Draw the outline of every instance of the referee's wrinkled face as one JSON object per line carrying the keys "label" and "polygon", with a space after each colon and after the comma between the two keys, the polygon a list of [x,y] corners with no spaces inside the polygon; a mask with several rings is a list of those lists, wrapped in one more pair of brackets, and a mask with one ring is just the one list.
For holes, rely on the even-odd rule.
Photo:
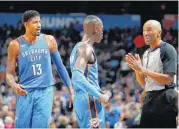
{"label": "referee's wrinkled face", "polygon": [[148,21],[144,24],[143,29],[143,36],[146,44],[149,45],[155,42],[156,42],[156,40],[160,39],[161,31],[160,23],[156,23],[155,21],[151,20],[149,21]]}

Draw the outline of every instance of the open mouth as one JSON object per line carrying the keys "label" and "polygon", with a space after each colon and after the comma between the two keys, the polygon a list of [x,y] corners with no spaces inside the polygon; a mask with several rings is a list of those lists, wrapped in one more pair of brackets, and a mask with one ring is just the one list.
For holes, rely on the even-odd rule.
{"label": "open mouth", "polygon": [[41,29],[38,29],[35,31],[40,32]]}

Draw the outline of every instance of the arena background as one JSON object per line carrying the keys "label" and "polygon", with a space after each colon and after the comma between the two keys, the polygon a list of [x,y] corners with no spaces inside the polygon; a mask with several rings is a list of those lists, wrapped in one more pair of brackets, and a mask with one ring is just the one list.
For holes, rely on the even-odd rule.
{"label": "arena background", "polygon": [[[105,105],[106,113],[106,128],[113,128],[136,127],[139,123],[142,104],[142,99],[141,94],[143,90],[140,87],[135,78],[135,74],[126,64],[124,60],[124,55],[129,52],[139,53],[141,57],[146,47],[142,35],[142,26],[146,20],[153,19],[160,21],[163,29],[162,39],[173,45],[178,53],[178,1],[153,1],[149,2],[135,1],[130,2],[128,1],[123,2],[119,1],[111,2],[107,1],[103,2],[99,1],[94,2],[82,1],[70,1],[62,2],[58,1],[34,2],[16,1],[10,2],[11,1],[1,2],[0,15],[0,128],[14,128],[16,96],[10,87],[6,84],[5,75],[7,52],[7,48],[10,41],[24,33],[23,25],[21,22],[21,14],[25,11],[31,9],[37,10],[41,13],[42,33],[45,33],[54,35],[58,44],[58,48],[63,60],[63,62],[71,75],[69,67],[69,56],[74,45],[81,40],[81,36],[83,35],[82,26],[83,19],[86,15],[91,14],[99,16],[104,23],[104,37],[101,44],[95,45],[95,50],[98,59],[99,77],[99,83],[102,88],[108,91],[108,92],[111,97],[109,103]],[[68,94],[65,87],[58,76],[53,66],[53,71],[56,82],[56,87],[54,87],[54,100],[53,109],[50,127],[53,128],[78,128],[75,115],[72,109],[68,108]],[[177,83],[178,81],[178,74],[177,76]]]}

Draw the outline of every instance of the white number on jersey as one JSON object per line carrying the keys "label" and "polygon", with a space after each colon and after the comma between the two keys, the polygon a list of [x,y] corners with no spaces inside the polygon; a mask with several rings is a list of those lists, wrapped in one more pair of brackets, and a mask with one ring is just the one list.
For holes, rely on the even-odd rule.
{"label": "white number on jersey", "polygon": [[33,74],[36,75],[41,75],[42,73],[42,71],[41,64],[34,64],[36,65],[32,65],[33,69]]}

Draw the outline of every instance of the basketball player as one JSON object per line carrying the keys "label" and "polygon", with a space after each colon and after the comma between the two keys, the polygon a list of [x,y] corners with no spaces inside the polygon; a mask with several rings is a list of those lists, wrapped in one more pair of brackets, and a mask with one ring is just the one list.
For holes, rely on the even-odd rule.
{"label": "basketball player", "polygon": [[74,90],[74,108],[80,128],[98,127],[103,128],[105,127],[105,113],[102,102],[103,103],[107,103],[109,99],[109,96],[105,93],[102,92],[98,83],[98,72],[97,61],[96,56],[94,52],[93,45],[95,43],[100,43],[103,35],[103,24],[101,20],[96,16],[92,15],[88,15],[84,20],[83,26],[84,28],[84,35],[82,41],[76,44],[76,46],[74,47],[70,57],[70,63],[72,75],[72,82]]}
{"label": "basketball player", "polygon": [[[71,95],[72,92],[70,79],[66,69],[63,64],[59,53],[57,48],[57,44],[53,36],[49,35],[42,34],[40,33],[41,27],[40,15],[37,11],[33,10],[29,10],[24,13],[22,17],[23,22],[25,27],[25,34],[10,42],[8,49],[7,67],[6,76],[7,83],[12,87],[14,91],[17,95],[16,116],[16,128],[48,128],[49,126],[50,119],[53,101],[53,87],[54,83],[53,79],[51,63],[51,58],[55,65],[58,73],[62,79],[65,85],[67,86]],[[15,73],[16,63],[18,64],[19,72],[19,84],[15,80]]]}

